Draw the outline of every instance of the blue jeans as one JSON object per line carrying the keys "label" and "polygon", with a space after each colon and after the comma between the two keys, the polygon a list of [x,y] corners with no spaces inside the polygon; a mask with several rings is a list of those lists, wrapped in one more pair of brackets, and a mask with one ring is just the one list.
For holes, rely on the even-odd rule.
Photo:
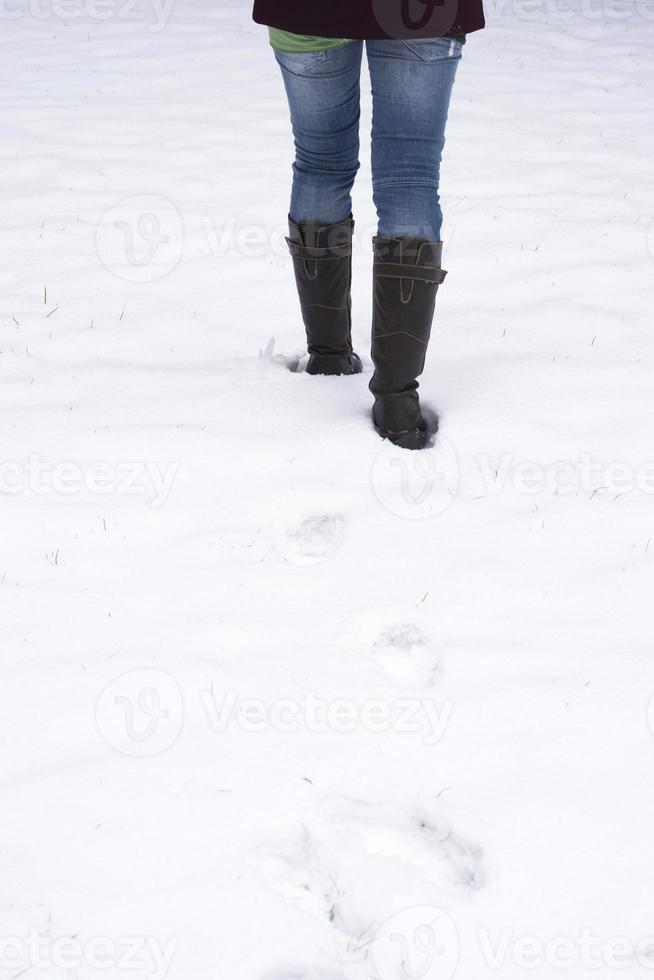
{"label": "blue jeans", "polygon": [[435,242],[440,239],[442,219],[439,197],[439,174],[449,102],[462,47],[459,41],[445,38],[404,41],[396,40],[358,41],[317,53],[275,53],[281,68],[289,104],[296,149],[290,216],[296,223],[313,220],[329,224],[345,220],[352,212],[351,192],[359,165],[360,72],[364,42],[371,76],[373,107],[372,144],[373,195],[379,221],[378,234],[384,237],[419,236]]}

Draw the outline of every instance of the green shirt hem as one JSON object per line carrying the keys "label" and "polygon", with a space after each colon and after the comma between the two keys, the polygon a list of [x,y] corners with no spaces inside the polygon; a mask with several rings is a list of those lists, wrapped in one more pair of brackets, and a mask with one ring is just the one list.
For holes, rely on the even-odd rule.
{"label": "green shirt hem", "polygon": [[[269,26],[270,44],[276,50],[288,53],[315,53],[352,43],[349,39],[326,38],[300,35],[295,34],[275,28]],[[455,39],[463,44],[466,40],[466,35],[459,35]]]}
{"label": "green shirt hem", "polygon": [[312,53],[319,52],[351,43],[349,39],[326,38],[298,35],[271,27],[269,29],[271,46],[276,50],[288,53]]}

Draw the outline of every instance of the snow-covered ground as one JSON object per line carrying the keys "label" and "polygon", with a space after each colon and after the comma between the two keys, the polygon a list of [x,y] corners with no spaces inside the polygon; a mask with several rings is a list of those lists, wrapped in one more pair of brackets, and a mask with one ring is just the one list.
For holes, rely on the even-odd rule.
{"label": "snow-covered ground", "polygon": [[[654,10],[640,3],[497,3],[487,31],[470,38],[458,78],[443,172],[448,277],[422,391],[443,418],[434,450],[414,455],[385,448],[368,423],[368,376],[322,380],[284,369],[303,344],[288,260],[280,244],[287,206],[290,146],[281,84],[262,29],[251,24],[246,0],[178,0],[166,6],[83,0],[6,0],[0,14],[1,637],[0,978],[223,980],[459,980],[653,975],[654,765],[653,655],[654,519],[654,229]],[[355,330],[358,351],[367,356],[372,218],[366,155],[356,193]]]}

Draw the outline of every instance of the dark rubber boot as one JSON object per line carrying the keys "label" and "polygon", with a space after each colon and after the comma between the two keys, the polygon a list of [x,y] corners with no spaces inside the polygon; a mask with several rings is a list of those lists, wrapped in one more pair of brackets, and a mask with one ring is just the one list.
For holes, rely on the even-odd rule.
{"label": "dark rubber boot", "polygon": [[369,387],[375,398],[373,421],[379,434],[399,446],[410,449],[425,448],[438,423],[429,426],[422,414],[417,391],[417,379],[423,371],[438,287],[445,280],[446,272],[441,269],[442,243],[418,238],[403,238],[391,239],[376,237],[374,241],[372,358],[375,371]]}
{"label": "dark rubber boot", "polygon": [[351,217],[346,221],[330,225],[313,222],[295,223],[289,219],[289,237],[287,243],[292,256],[301,309],[306,330],[309,358],[306,370],[308,374],[337,375],[359,374],[362,368],[360,358],[353,352],[351,338],[351,262],[354,221]]}

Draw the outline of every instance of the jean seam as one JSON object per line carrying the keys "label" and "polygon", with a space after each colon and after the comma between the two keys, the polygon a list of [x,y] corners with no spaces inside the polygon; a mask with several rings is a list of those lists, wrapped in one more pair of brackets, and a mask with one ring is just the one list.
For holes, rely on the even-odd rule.
{"label": "jean seam", "polygon": [[435,179],[424,179],[407,177],[381,178],[377,178],[373,177],[373,188],[379,188],[393,186],[398,184],[412,186],[420,186],[434,188],[438,189],[439,185],[439,181]]}

